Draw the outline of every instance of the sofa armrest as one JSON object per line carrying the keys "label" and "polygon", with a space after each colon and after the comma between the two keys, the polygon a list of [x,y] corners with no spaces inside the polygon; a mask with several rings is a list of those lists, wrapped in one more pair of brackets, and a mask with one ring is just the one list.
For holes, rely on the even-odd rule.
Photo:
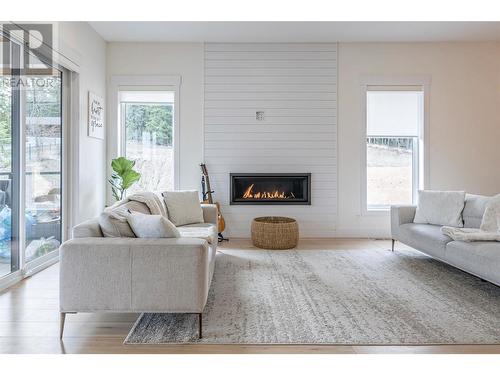
{"label": "sofa armrest", "polygon": [[85,221],[81,223],[74,226],[72,232],[72,237],[75,238],[98,237],[98,238],[103,237],[103,234],[99,223],[98,218],[94,218]]}
{"label": "sofa armrest", "polygon": [[218,223],[218,210],[216,205],[214,204],[201,204],[201,205],[203,212],[204,222],[209,223],[211,223],[217,225]]}
{"label": "sofa armrest", "polygon": [[411,223],[413,222],[416,210],[416,206],[410,205],[396,205],[391,207],[390,211],[391,215],[391,230],[392,238],[395,240],[399,232],[399,226],[403,224]]}
{"label": "sofa armrest", "polygon": [[204,307],[208,293],[209,281],[209,252],[207,240],[195,238],[162,238],[158,239],[140,238],[78,238],[65,242],[60,248],[60,309],[64,312],[107,311],[138,312],[197,312]]}

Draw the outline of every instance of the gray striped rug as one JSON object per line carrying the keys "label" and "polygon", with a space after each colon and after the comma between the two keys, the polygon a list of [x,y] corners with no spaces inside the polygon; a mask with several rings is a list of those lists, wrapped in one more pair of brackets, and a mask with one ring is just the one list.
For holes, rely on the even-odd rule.
{"label": "gray striped rug", "polygon": [[188,314],[142,314],[125,340],[126,344],[201,343],[226,344],[290,343],[297,344],[347,344],[352,345],[375,344],[391,345],[426,344],[500,344],[500,288],[411,250],[393,252],[373,248],[364,250],[299,250],[277,251],[253,250],[223,250],[218,253],[215,272],[207,304],[203,316],[203,339],[197,339],[197,316]]}

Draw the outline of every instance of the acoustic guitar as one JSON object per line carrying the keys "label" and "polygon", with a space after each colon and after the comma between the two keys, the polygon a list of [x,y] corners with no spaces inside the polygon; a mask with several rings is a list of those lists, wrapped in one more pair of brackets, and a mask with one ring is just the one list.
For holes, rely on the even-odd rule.
{"label": "acoustic guitar", "polygon": [[214,203],[212,193],[214,192],[211,188],[209,175],[205,163],[200,164],[202,175],[202,187],[203,203],[216,204],[218,211],[218,238],[219,242],[223,241],[227,241],[228,239],[224,237],[222,233],[225,229],[225,221],[222,215],[219,202]]}

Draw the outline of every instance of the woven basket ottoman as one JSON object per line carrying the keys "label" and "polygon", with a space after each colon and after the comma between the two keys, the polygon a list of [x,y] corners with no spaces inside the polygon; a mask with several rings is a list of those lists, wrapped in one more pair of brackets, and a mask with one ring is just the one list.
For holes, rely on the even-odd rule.
{"label": "woven basket ottoman", "polygon": [[260,217],[253,219],[251,226],[251,237],[254,246],[265,249],[280,250],[293,248],[297,246],[299,237],[299,230],[297,221],[293,218],[273,216],[269,216],[267,217]]}

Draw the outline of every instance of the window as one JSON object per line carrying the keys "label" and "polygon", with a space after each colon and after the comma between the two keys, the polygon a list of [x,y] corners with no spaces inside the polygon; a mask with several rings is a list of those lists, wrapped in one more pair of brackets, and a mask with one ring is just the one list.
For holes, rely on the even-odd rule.
{"label": "window", "polygon": [[128,190],[128,194],[140,191],[161,191],[174,190],[174,111],[175,91],[120,91],[120,109],[124,141],[124,156],[136,162],[135,168],[141,175],[141,179]]}
{"label": "window", "polygon": [[367,210],[382,210],[396,204],[412,204],[416,202],[417,192],[422,182],[423,130],[424,93],[421,86],[367,86],[366,95],[366,138],[365,142],[366,158],[366,179],[365,206]]}

